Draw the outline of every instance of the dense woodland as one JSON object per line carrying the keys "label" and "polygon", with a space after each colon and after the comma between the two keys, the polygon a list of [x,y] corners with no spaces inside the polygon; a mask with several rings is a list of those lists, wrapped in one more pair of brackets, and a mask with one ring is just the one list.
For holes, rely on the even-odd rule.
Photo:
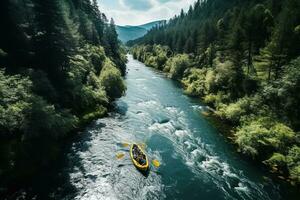
{"label": "dense woodland", "polygon": [[183,85],[187,94],[202,98],[204,102],[211,106],[217,111],[213,113],[235,128],[233,139],[241,152],[263,163],[271,169],[294,184],[300,184],[300,60],[300,0],[198,0],[186,13],[182,11],[179,15],[172,18],[169,22],[154,28],[141,38],[127,43],[132,47],[133,56],[147,65],[166,72],[170,78],[180,81]]}
{"label": "dense woodland", "polygon": [[53,167],[53,162],[59,155],[64,139],[73,132],[92,119],[105,115],[110,103],[124,93],[126,88],[123,82],[122,76],[125,72],[126,59],[124,50],[120,47],[113,19],[109,21],[105,15],[99,11],[96,0],[92,1],[88,0],[0,0],[0,22],[1,26],[0,37],[0,183],[1,193],[6,192],[6,186],[12,186],[25,180],[31,180],[40,168]]}

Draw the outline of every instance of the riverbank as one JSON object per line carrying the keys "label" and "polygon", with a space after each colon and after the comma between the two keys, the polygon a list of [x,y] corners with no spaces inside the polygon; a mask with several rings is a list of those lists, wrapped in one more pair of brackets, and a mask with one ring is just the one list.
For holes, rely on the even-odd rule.
{"label": "riverbank", "polygon": [[230,61],[226,61],[216,60],[214,68],[197,68],[196,60],[192,55],[182,54],[177,54],[173,55],[167,47],[157,45],[151,46],[136,46],[132,50],[134,57],[149,66],[157,69],[166,72],[167,76],[180,82],[183,86],[186,94],[195,97],[199,97],[208,105],[215,109],[214,114],[223,121],[233,127],[234,131],[231,131],[230,138],[237,146],[239,152],[261,163],[266,166],[281,179],[284,179],[293,185],[298,185],[300,178],[300,174],[298,174],[298,161],[299,157],[297,152],[300,152],[299,143],[297,139],[297,133],[287,126],[288,121],[283,121],[276,107],[268,102],[269,96],[265,92],[267,88],[273,87],[272,83],[265,85],[266,83],[260,82],[252,77],[248,76],[243,72],[237,73]]}
{"label": "riverbank", "polygon": [[[31,73],[24,73],[16,75],[11,75],[0,71],[0,75],[1,93],[2,97],[0,112],[3,114],[0,120],[1,132],[1,148],[0,155],[1,159],[0,168],[0,196],[5,196],[9,197],[21,188],[37,178],[34,177],[57,165],[64,152],[64,145],[70,140],[79,132],[85,129],[90,122],[101,117],[107,116],[112,103],[115,99],[120,97],[124,94],[126,89],[121,72],[113,61],[105,53],[103,48],[99,46],[86,45],[83,52],[70,57],[70,69],[67,74],[63,83],[68,86],[55,88],[44,72],[31,70]],[[126,63],[126,58],[122,55],[124,59],[118,61]],[[3,105],[8,111],[2,110]]]}
{"label": "riverbank", "polygon": [[32,1],[2,1],[0,6],[1,14],[1,24],[5,24],[6,28],[1,31],[0,44],[0,174],[0,196],[6,192],[10,193],[10,189],[15,190],[15,185],[20,187],[40,175],[40,171],[46,174],[60,157],[66,140],[92,120],[104,116],[107,112],[110,103],[124,94],[126,89],[122,76],[126,70],[126,58],[125,51],[119,42],[113,19],[109,22],[99,8],[96,1],[86,1],[82,3],[75,1]]}
{"label": "riverbank", "polygon": [[[44,142],[42,148],[39,144],[37,147],[37,141],[33,144],[26,144],[22,143],[20,138],[9,138],[5,139],[1,138],[0,147],[1,153],[9,152],[12,148],[25,150],[26,146],[31,145],[36,145],[31,149],[44,157],[41,165],[41,159],[34,161],[35,157],[30,160],[24,159],[17,161],[22,163],[22,168],[10,169],[3,165],[11,160],[11,155],[5,155],[1,154],[1,169],[0,174],[1,178],[0,191],[0,197],[7,199],[16,199],[24,194],[28,199],[34,198],[37,188],[41,187],[42,191],[41,192],[43,199],[52,199],[48,195],[49,190],[55,190],[57,186],[57,180],[65,181],[61,174],[61,170],[66,164],[66,152],[70,150],[71,145],[77,137],[85,131],[85,130],[94,120],[107,117],[109,112],[110,112],[114,109],[110,108],[102,115],[95,115],[87,121],[86,119],[78,124],[78,126],[67,134],[67,136],[58,140],[47,140],[47,146]],[[20,160],[20,152],[17,152]],[[49,189],[44,188],[49,186]]]}
{"label": "riverbank", "polygon": [[[108,114],[114,110],[114,101],[106,105],[101,111],[91,112],[81,116],[76,127],[69,131],[64,137],[57,140],[49,138],[45,141],[40,139],[40,138],[33,142],[28,142],[24,143],[21,138],[12,137],[5,138],[1,138],[0,145],[1,159],[0,178],[1,176],[0,187],[0,197],[7,199],[16,199],[23,197],[26,199],[33,199],[37,197],[40,199],[52,199],[49,192],[55,191],[61,182],[68,185],[64,186],[69,188],[67,189],[72,189],[73,187],[70,183],[66,181],[66,177],[61,175],[62,169],[67,163],[66,154],[70,149],[74,141],[76,141],[80,134],[84,134],[87,127],[94,123],[94,121],[108,116]],[[12,155],[16,155],[18,159],[17,162],[22,162],[21,168],[9,168],[4,165],[12,161]],[[15,150],[15,154],[4,155],[4,153],[11,152],[11,153]],[[43,156],[43,158],[35,158],[36,154]],[[31,159],[27,159],[27,154],[31,154]],[[38,195],[36,190],[40,190]],[[22,153],[20,150],[27,151]],[[29,150],[29,146],[32,146]],[[34,150],[36,153],[32,153]]]}
{"label": "riverbank", "polygon": [[[224,139],[214,126],[201,116],[198,111],[203,105],[197,100],[182,94],[182,90],[176,82],[166,78],[164,74],[147,67],[129,56],[127,67],[128,73],[125,79],[127,87],[126,95],[117,101],[115,105],[115,112],[104,118],[98,120],[90,126],[85,131],[72,146],[68,155],[69,165],[65,166],[64,173],[70,177],[69,181],[74,188],[76,192],[67,192],[67,194],[75,199],[105,198],[109,199],[180,199],[184,200],[201,198],[219,200],[226,199],[284,199],[283,191],[277,184],[263,178],[263,174],[252,164],[243,160]],[[147,179],[133,166],[127,149],[121,143],[130,141],[147,143],[146,151],[149,159],[158,159],[162,165],[158,168],[152,167]],[[123,159],[116,159],[116,154],[122,151],[125,155]]]}

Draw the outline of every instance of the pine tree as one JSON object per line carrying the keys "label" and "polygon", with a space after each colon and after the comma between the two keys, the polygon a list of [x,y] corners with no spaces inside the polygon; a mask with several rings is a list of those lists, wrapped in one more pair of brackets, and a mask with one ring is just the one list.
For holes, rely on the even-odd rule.
{"label": "pine tree", "polygon": [[267,67],[268,69],[268,80],[274,79],[278,79],[280,75],[283,70],[284,65],[290,60],[296,56],[300,50],[299,43],[300,45],[300,39],[295,32],[295,28],[297,23],[300,19],[300,15],[299,11],[300,7],[300,2],[293,0],[287,0],[286,5],[280,14],[279,18],[280,20],[276,26],[271,37],[270,41],[261,53],[259,58],[265,62],[261,63],[268,63]]}
{"label": "pine tree", "polygon": [[113,18],[111,18],[110,23],[107,27],[107,33],[106,31],[107,36],[106,37],[108,38],[109,42],[109,47],[111,55],[112,56],[117,56],[118,54],[118,36],[115,28],[115,24]]}
{"label": "pine tree", "polygon": [[104,25],[105,27],[104,20],[103,21],[102,17],[103,16],[99,9],[98,5],[97,0],[93,0],[93,2],[92,6],[94,15],[93,20],[94,26],[95,24],[95,29],[97,32],[99,40],[96,44],[100,44],[99,42],[103,40]]}
{"label": "pine tree", "polygon": [[192,53],[194,49],[193,45],[194,47],[194,41],[193,43],[192,37],[189,37],[184,46],[184,52],[188,53]]}
{"label": "pine tree", "polygon": [[259,4],[252,9],[246,17],[246,20],[244,24],[245,34],[245,40],[247,52],[247,72],[249,75],[250,68],[253,69],[253,54],[257,54],[258,53],[260,48],[264,46],[265,46],[265,42],[269,39],[269,31],[271,27],[273,24],[273,19],[271,15],[269,10],[266,9],[263,5]]}
{"label": "pine tree", "polygon": [[[35,6],[35,10],[37,26],[36,33],[34,39],[34,43],[36,55],[36,66],[46,71],[53,80],[63,80],[63,73],[68,64],[68,57],[74,50],[74,45],[72,37],[69,31],[66,26],[59,0],[34,0]],[[59,81],[55,83],[59,83]]]}
{"label": "pine tree", "polygon": [[243,56],[243,50],[244,52],[243,45],[244,37],[244,33],[242,29],[239,25],[236,25],[236,26],[233,31],[231,35],[231,37],[229,43],[231,51],[232,57],[233,62],[237,68],[241,68]]}

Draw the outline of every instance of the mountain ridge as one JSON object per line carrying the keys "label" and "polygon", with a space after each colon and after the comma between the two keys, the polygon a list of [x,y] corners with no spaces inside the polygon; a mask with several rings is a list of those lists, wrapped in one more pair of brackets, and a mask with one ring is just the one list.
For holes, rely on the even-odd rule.
{"label": "mountain ridge", "polygon": [[132,25],[122,25],[124,26],[118,25],[116,26],[116,30],[118,34],[119,39],[124,43],[129,42],[127,41],[133,40],[139,38],[143,36],[150,30],[157,25],[161,24],[166,22],[166,20],[157,20],[159,21],[155,21],[139,25],[136,26]]}

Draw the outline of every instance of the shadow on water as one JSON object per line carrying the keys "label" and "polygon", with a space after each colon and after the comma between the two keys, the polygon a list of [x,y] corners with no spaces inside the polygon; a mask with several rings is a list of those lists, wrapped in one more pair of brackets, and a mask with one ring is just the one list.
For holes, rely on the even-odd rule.
{"label": "shadow on water", "polygon": [[119,100],[118,102],[118,106],[116,103],[113,104],[112,111],[120,114],[121,115],[125,116],[128,110],[128,105],[125,101]]}
{"label": "shadow on water", "polygon": [[[8,185],[8,188],[2,187],[2,181],[0,187],[0,199],[9,200],[17,200],[41,199],[45,200],[56,199],[66,199],[64,198],[72,199],[72,194],[76,194],[76,188],[71,184],[70,180],[70,176],[65,166],[70,165],[71,160],[67,158],[72,145],[70,141],[74,141],[77,136],[72,136],[65,141],[58,143],[60,144],[55,143],[55,149],[53,149],[55,155],[55,159],[50,162],[49,161],[41,166],[37,167],[33,166],[35,157],[32,157],[32,160],[22,162],[26,165],[27,169],[19,172],[15,183]],[[39,150],[41,151],[34,153],[37,154],[43,155],[43,150]],[[76,165],[81,169],[80,162],[76,162]],[[29,177],[26,173],[28,171],[29,174],[34,173],[34,175]],[[82,147],[86,149],[87,147],[83,145]],[[87,135],[86,140],[90,139]],[[48,146],[44,147],[48,149]],[[75,159],[78,161],[80,159]]]}
{"label": "shadow on water", "polygon": [[[60,162],[61,162],[60,168],[58,170],[58,174],[62,177],[56,177],[54,172],[52,175],[55,183],[57,184],[53,186],[54,192],[48,192],[48,199],[74,199],[79,189],[75,187],[71,180],[71,174],[75,169],[80,171],[83,176],[87,177],[92,180],[96,180],[96,176],[89,174],[84,167],[82,158],[76,152],[84,152],[89,151],[91,144],[89,143],[92,139],[92,133],[87,131],[83,131],[77,135],[72,138],[69,143],[65,146],[64,150],[65,152]],[[98,122],[97,127],[99,127],[99,132],[103,126],[105,128],[105,124],[99,123]],[[96,126],[94,121],[86,130],[90,128]],[[60,178],[58,182],[57,178]],[[45,199],[47,198],[42,198]]]}
{"label": "shadow on water", "polygon": [[11,200],[20,199],[24,200],[35,199],[43,199],[47,200],[56,199],[62,199],[68,196],[71,198],[70,195],[76,192],[75,188],[70,182],[70,177],[68,173],[66,173],[63,169],[67,162],[66,159],[66,155],[62,154],[57,161],[51,163],[51,165],[45,166],[41,168],[37,171],[35,171],[35,175],[29,179],[23,180],[25,181],[20,181],[5,191],[0,193],[0,199]]}
{"label": "shadow on water", "polygon": [[146,171],[142,171],[136,168],[145,178],[149,178],[148,177],[150,173],[150,169],[151,171],[150,166]]}
{"label": "shadow on water", "polygon": [[[28,188],[22,189],[7,199],[41,199],[45,200],[60,199],[74,199],[77,193],[77,189],[72,182],[70,175],[75,169],[80,171],[80,173],[92,180],[96,180],[96,176],[89,174],[83,166],[83,161],[81,157],[76,152],[84,152],[89,151],[90,146],[90,142],[92,138],[92,132],[84,131],[70,138],[69,142],[65,143],[62,152],[64,152],[57,161],[47,168],[37,174],[32,180],[29,184]],[[101,132],[101,128],[105,127],[105,124],[99,123],[98,122],[97,127]],[[95,122],[93,122],[86,130],[90,127],[95,127]]]}

